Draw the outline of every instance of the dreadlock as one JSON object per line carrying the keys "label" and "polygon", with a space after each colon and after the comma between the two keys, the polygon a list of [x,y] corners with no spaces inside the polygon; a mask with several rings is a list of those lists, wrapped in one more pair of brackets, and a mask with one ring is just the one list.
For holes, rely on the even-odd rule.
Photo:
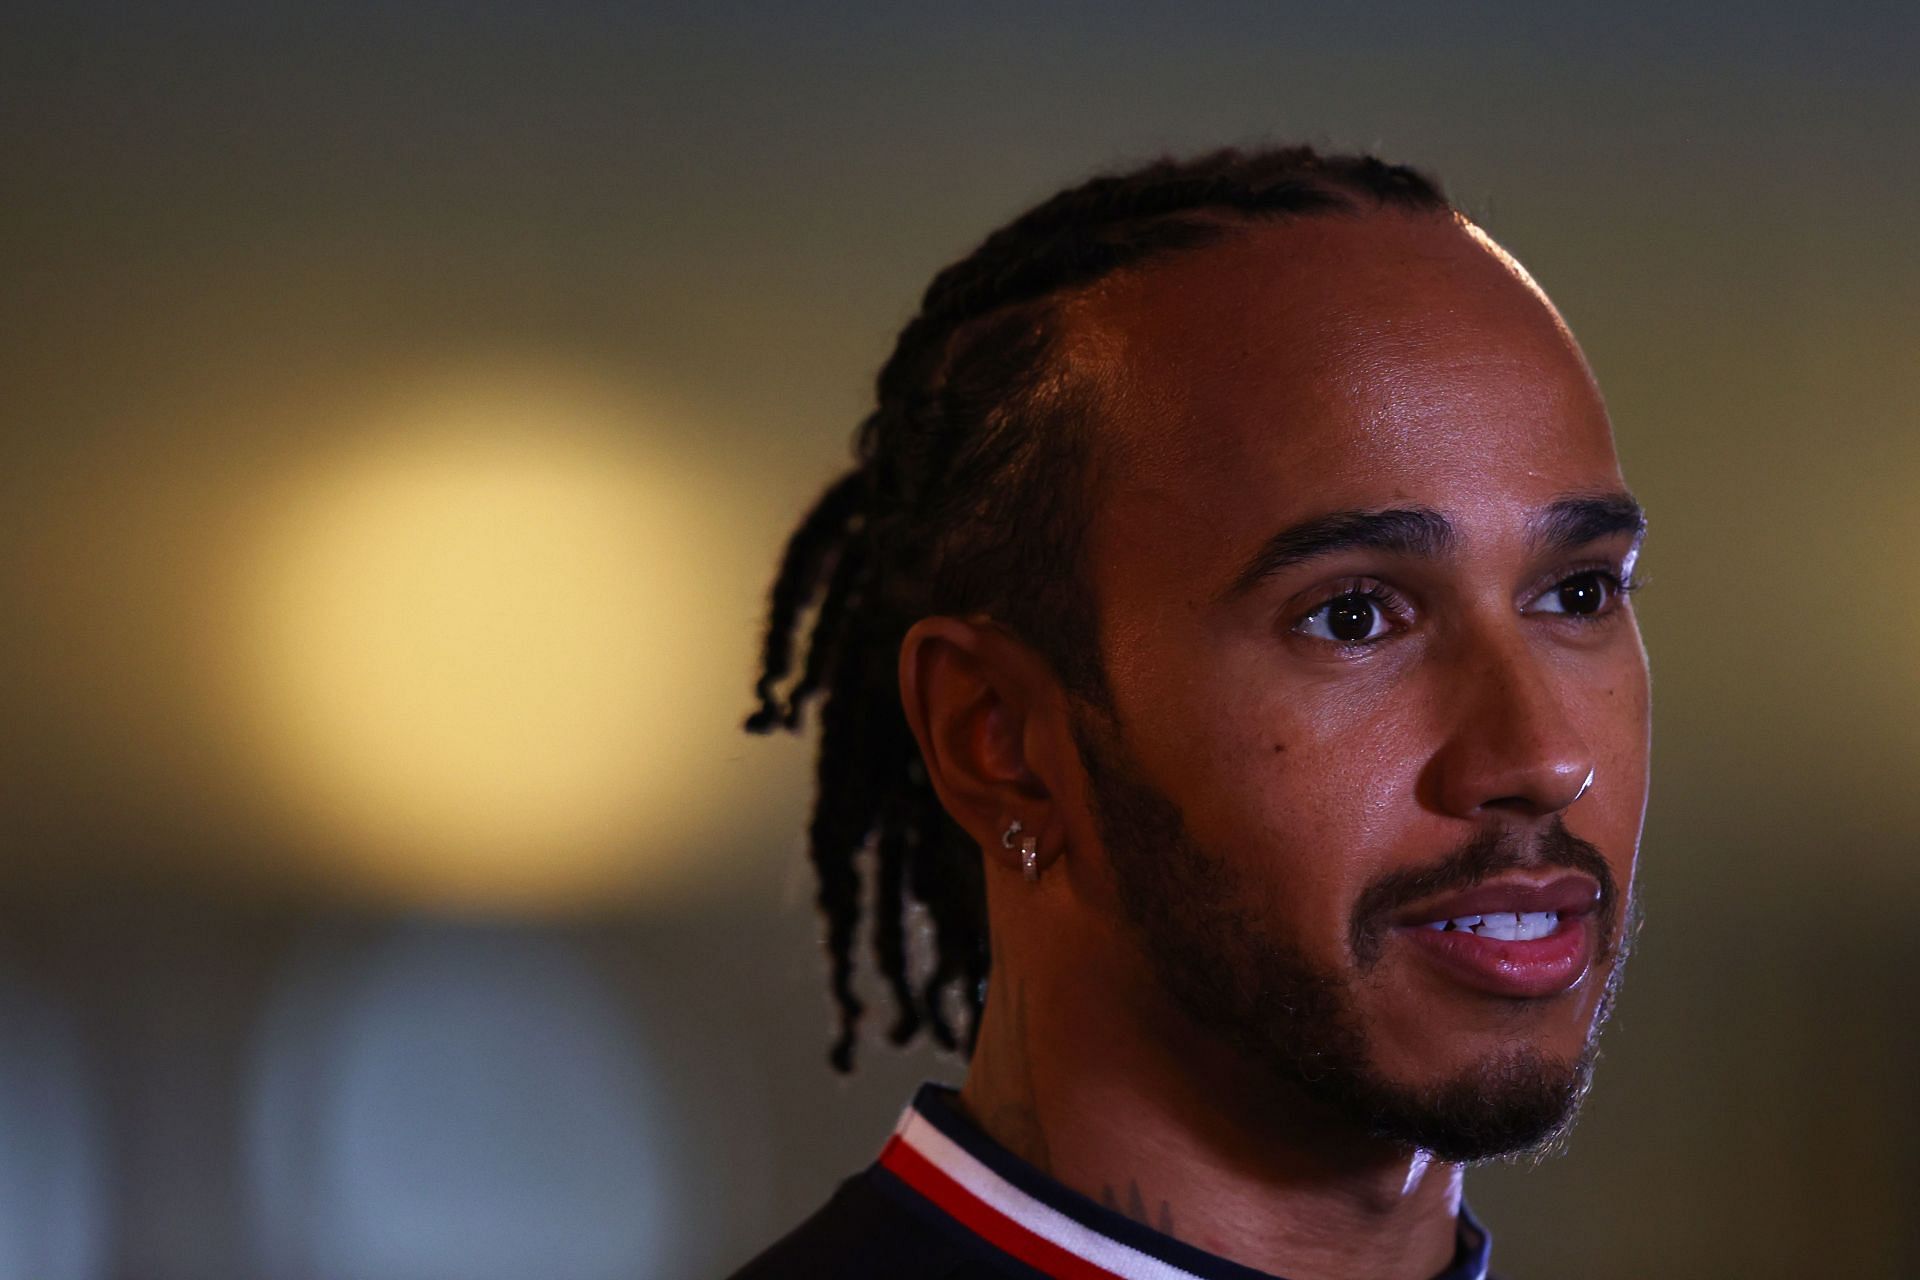
{"label": "dreadlock", "polygon": [[[808,832],[839,1023],[829,1060],[849,1072],[863,1004],[853,988],[854,946],[865,888],[874,892],[873,955],[896,1012],[888,1039],[904,1045],[924,1028],[940,1046],[972,1051],[990,962],[980,851],[937,802],[900,703],[896,663],[904,633],[920,616],[988,613],[1035,647],[1071,694],[1098,708],[1110,706],[1097,644],[1097,608],[1080,554],[1091,499],[1096,393],[1066,365],[1060,342],[1062,308],[1074,293],[1118,270],[1215,241],[1245,221],[1358,212],[1377,205],[1431,213],[1451,210],[1436,183],[1418,171],[1372,158],[1295,147],[1247,152],[1229,149],[1096,178],[1061,192],[1017,218],[935,277],[877,377],[877,405],[855,433],[856,466],[826,489],[791,537],[774,584],[750,731],[799,730],[807,703],[820,700],[816,801]],[[905,918],[915,902],[931,917],[934,959],[917,983],[910,971]],[[807,613],[804,665],[783,698],[777,689],[792,673]],[[961,1028],[948,1018],[949,992],[959,997]],[[872,877],[862,875],[863,853],[878,864]]]}

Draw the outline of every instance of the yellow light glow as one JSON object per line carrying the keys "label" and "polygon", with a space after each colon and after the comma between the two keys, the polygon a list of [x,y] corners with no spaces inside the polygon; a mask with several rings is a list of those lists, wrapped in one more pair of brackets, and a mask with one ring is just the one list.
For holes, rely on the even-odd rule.
{"label": "yellow light glow", "polygon": [[720,528],[712,486],[664,456],[649,456],[621,409],[564,387],[493,385],[431,398],[391,417],[365,445],[295,484],[260,540],[246,593],[247,693],[279,791],[312,823],[331,869],[379,897],[483,906],[560,907],[667,869],[710,800],[688,786],[685,743],[712,738],[739,677],[740,628],[715,607],[710,574]]}

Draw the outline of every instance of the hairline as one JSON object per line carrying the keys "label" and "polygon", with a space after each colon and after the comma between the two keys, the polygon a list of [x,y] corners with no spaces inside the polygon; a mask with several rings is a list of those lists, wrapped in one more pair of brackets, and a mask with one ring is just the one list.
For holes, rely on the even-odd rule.
{"label": "hairline", "polygon": [[[1044,349],[1034,386],[1015,393],[1027,402],[1017,409],[1023,418],[1069,418],[1069,437],[1058,460],[1071,463],[1072,510],[1079,527],[1055,533],[1056,539],[1072,543],[1072,572],[1080,580],[1081,605],[1088,613],[1077,628],[1091,649],[1074,668],[1085,680],[1060,669],[1059,655],[1048,652],[1053,646],[1032,636],[1020,636],[1039,651],[1066,692],[1118,726],[1119,717],[1106,666],[1102,601],[1089,554],[1093,524],[1101,505],[1102,486],[1114,463],[1109,434],[1102,424],[1115,409],[1118,378],[1108,375],[1116,355],[1111,349],[1112,323],[1092,319],[1105,292],[1194,255],[1219,249],[1261,231],[1319,219],[1343,218],[1357,221],[1380,215],[1444,219],[1520,273],[1524,283],[1546,298],[1522,268],[1464,213],[1450,205],[1433,208],[1411,207],[1336,186],[1331,192],[1345,203],[1315,210],[1262,213],[1209,209],[1179,216],[1206,229],[1205,240],[1154,252],[1099,277],[1003,310],[1002,315],[1031,307],[1044,328]],[[1050,403],[1042,407],[1031,402],[1035,390],[1042,388]],[[956,341],[947,360],[965,345]],[[991,320],[992,315],[975,318],[974,325]]]}

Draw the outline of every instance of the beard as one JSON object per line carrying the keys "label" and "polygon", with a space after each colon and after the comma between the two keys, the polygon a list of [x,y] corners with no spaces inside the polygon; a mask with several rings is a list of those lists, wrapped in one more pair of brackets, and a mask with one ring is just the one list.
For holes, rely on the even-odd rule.
{"label": "beard", "polygon": [[[1314,963],[1293,939],[1280,935],[1255,909],[1270,897],[1193,839],[1176,804],[1146,780],[1122,742],[1075,715],[1073,730],[1089,782],[1095,823],[1107,852],[1120,905],[1164,991],[1186,1018],[1217,1036],[1247,1060],[1378,1140],[1429,1151],[1442,1160],[1467,1163],[1497,1159],[1544,1158],[1562,1148],[1590,1085],[1601,1029],[1617,997],[1629,945],[1639,925],[1637,902],[1625,903],[1626,927],[1615,934],[1622,906],[1612,872],[1596,847],[1568,832],[1557,816],[1530,846],[1506,828],[1484,831],[1442,862],[1382,877],[1357,898],[1348,933],[1353,978]],[[1367,1029],[1353,996],[1355,981],[1379,961],[1397,910],[1440,892],[1472,886],[1503,870],[1563,866],[1595,877],[1601,893],[1593,919],[1602,944],[1596,963],[1613,963],[1581,1054],[1569,1061],[1521,1044],[1487,1057],[1451,1078],[1415,1085],[1387,1078],[1374,1065]]]}

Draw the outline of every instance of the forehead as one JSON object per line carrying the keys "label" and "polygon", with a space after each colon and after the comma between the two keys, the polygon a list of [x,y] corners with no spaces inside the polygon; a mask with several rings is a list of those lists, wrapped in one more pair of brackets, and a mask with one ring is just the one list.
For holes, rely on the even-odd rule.
{"label": "forehead", "polygon": [[[1152,524],[1163,551],[1182,528],[1236,545],[1318,512],[1382,505],[1425,505],[1456,518],[1470,538],[1475,524],[1514,520],[1564,494],[1621,486],[1604,406],[1576,345],[1553,309],[1517,265],[1468,227],[1444,216],[1382,212],[1306,219],[1237,230],[1222,241],[1110,280],[1072,309],[1076,351],[1090,354],[1107,406],[1097,447],[1104,464],[1094,543],[1118,525]],[[1201,556],[1182,572],[1204,572]]]}

